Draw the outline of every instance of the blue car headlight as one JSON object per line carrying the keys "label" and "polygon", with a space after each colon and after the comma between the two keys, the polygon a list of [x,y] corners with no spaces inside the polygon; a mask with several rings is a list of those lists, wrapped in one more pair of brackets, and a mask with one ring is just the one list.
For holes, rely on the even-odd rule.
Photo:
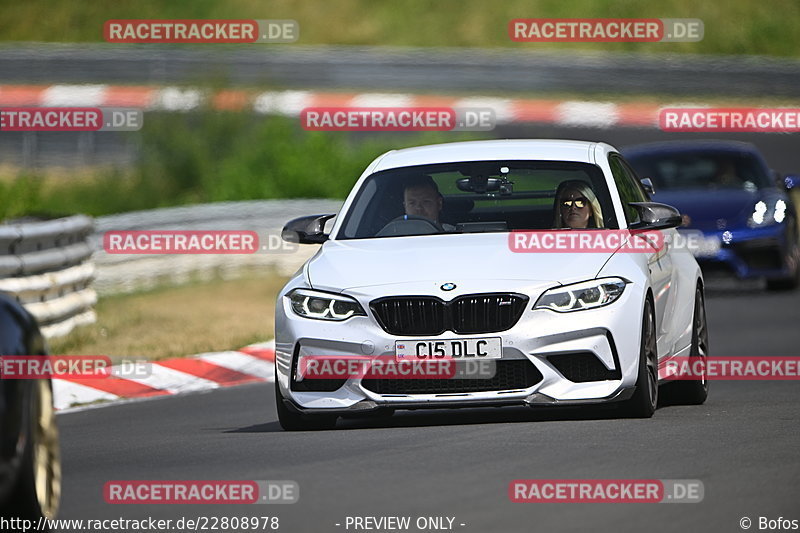
{"label": "blue car headlight", "polygon": [[342,321],[355,316],[367,316],[360,304],[353,298],[339,294],[329,293],[308,289],[296,289],[286,296],[290,299],[292,311],[296,314],[306,318],[333,321]]}
{"label": "blue car headlight", "polygon": [[773,224],[781,224],[785,219],[787,207],[786,202],[779,198],[770,208],[763,200],[759,201],[755,204],[753,212],[748,220],[747,225],[752,228],[767,226]]}
{"label": "blue car headlight", "polygon": [[621,278],[612,277],[593,280],[553,288],[546,291],[536,302],[533,309],[547,309],[559,312],[570,312],[601,307],[613,303],[621,296],[625,288],[627,281]]}

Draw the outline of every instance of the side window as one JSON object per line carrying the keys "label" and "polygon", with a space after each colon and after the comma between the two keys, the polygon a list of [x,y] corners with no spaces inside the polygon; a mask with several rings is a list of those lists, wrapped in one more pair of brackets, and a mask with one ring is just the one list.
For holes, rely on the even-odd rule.
{"label": "side window", "polygon": [[648,199],[640,184],[633,173],[628,170],[624,162],[620,156],[616,154],[609,154],[609,163],[615,183],[620,195],[628,224],[639,222],[639,217],[637,211],[628,204],[632,202],[646,202]]}
{"label": "side window", "polygon": [[652,200],[642,184],[640,178],[629,163],[621,157],[620,158],[621,162],[626,172],[630,177],[633,181],[637,188],[640,192],[642,198],[645,198],[641,201],[649,202]]}

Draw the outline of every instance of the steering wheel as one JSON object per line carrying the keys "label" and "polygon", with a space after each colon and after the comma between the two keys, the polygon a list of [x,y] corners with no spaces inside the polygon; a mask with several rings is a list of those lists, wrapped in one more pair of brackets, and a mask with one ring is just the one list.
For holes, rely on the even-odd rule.
{"label": "steering wheel", "polygon": [[393,223],[408,220],[413,220],[425,222],[429,224],[433,227],[439,232],[444,233],[446,231],[442,225],[438,222],[423,216],[417,215],[400,215],[391,221],[390,224]]}

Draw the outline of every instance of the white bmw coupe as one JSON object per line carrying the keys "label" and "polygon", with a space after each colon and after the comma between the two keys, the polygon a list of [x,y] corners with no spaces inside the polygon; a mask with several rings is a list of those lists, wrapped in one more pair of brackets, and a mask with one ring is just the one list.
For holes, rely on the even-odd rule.
{"label": "white bmw coupe", "polygon": [[[702,274],[691,252],[673,242],[681,214],[670,206],[650,202],[651,182],[639,178],[614,147],[604,143],[563,140],[497,140],[425,146],[388,152],[375,159],[359,178],[338,215],[313,215],[289,221],[283,231],[284,239],[322,246],[279,293],[276,309],[276,401],[280,424],[287,430],[333,428],[339,416],[392,413],[397,409],[499,406],[567,406],[615,402],[625,416],[651,417],[657,408],[659,389],[675,403],[703,404],[709,388],[704,374],[673,382],[660,371],[672,358],[707,358],[708,346]],[[438,371],[402,371],[402,365],[443,362]],[[333,362],[382,362],[366,371],[354,372],[355,366]],[[664,239],[641,247],[634,242],[647,233]],[[602,239],[570,239],[588,233]]]}

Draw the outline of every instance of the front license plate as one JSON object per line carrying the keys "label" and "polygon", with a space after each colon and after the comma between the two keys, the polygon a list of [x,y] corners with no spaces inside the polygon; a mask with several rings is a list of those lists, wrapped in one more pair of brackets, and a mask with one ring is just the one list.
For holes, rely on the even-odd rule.
{"label": "front license plate", "polygon": [[406,340],[396,342],[396,359],[406,361],[440,359],[447,357],[458,359],[502,359],[502,342],[500,336],[492,338],[452,339]]}

